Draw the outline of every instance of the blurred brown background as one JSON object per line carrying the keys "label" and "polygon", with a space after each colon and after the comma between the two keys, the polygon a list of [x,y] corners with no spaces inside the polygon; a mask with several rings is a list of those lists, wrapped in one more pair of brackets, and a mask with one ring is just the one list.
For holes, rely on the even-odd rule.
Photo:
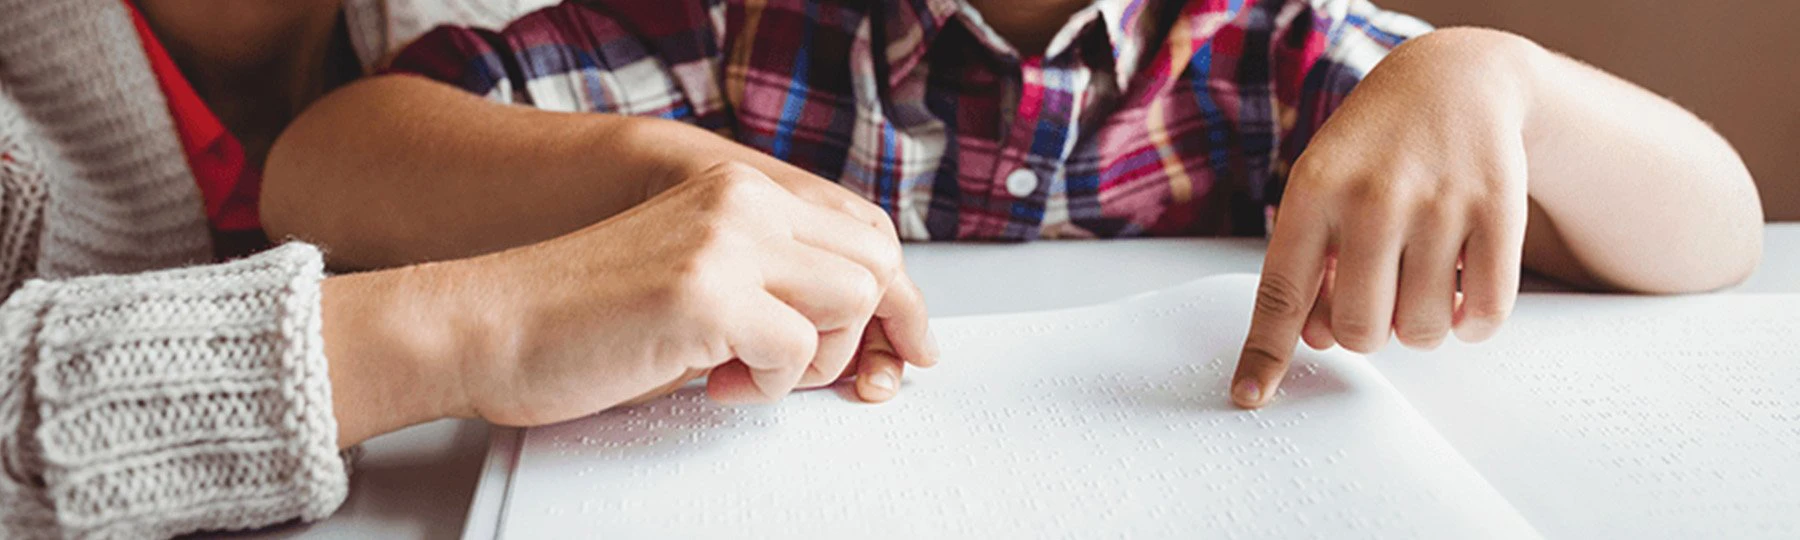
{"label": "blurred brown background", "polygon": [[1800,30],[1800,0],[1374,0],[1383,7],[1413,14],[1438,26],[1473,25],[1497,27],[1525,35],[1549,47],[1594,64],[1675,100],[1711,123],[1734,144],[1746,160],[1759,185],[1769,220],[1800,220],[1800,95]]}

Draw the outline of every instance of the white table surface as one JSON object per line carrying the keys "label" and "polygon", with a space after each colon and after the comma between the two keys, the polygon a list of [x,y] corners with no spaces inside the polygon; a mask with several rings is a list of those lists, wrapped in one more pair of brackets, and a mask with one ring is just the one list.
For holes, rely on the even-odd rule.
{"label": "white table surface", "polygon": [[[1153,240],[1050,242],[1026,244],[916,244],[905,247],[910,274],[921,286],[934,317],[1071,307],[1101,302],[1167,287],[1208,275],[1259,271],[1264,241],[1228,239],[1159,239]],[[488,441],[489,427],[477,421],[446,420],[424,424],[368,441],[357,467],[348,501],[330,519],[309,525],[296,525],[237,535],[264,538],[460,538],[481,469]],[[1767,229],[1764,261],[1755,275],[1730,293],[1800,293],[1800,223],[1772,224]]]}

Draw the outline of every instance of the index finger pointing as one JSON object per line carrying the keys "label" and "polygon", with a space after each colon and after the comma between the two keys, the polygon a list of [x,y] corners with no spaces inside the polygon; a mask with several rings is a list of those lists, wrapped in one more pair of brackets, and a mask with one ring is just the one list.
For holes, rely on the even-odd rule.
{"label": "index finger pointing", "polygon": [[1241,407],[1256,408],[1266,404],[1274,394],[1284,376],[1306,320],[1317,297],[1324,269],[1328,229],[1310,217],[1291,216],[1287,219],[1278,221],[1266,255],[1250,327],[1231,386],[1232,400]]}

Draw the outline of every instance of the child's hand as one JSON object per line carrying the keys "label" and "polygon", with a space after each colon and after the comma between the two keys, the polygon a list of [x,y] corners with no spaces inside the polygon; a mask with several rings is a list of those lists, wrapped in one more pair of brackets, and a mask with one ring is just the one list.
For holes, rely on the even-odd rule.
{"label": "child's hand", "polygon": [[1435,348],[1452,329],[1464,341],[1480,341],[1492,335],[1511,311],[1518,285],[1527,213],[1527,165],[1522,130],[1525,105],[1518,89],[1503,77],[1490,76],[1478,62],[1452,67],[1422,66],[1404,45],[1374,71],[1338,109],[1295,165],[1276,220],[1256,298],[1253,320],[1232,386],[1233,400],[1242,407],[1261,407],[1275,394],[1299,337],[1317,349],[1338,344],[1363,354],[1378,350],[1395,334],[1408,347]]}

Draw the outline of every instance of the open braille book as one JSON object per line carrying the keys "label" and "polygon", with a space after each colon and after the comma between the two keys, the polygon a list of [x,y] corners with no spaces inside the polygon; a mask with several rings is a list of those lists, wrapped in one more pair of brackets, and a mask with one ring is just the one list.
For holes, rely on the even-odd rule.
{"label": "open braille book", "polygon": [[1228,275],[1092,308],[934,320],[946,356],[936,369],[909,370],[903,393],[889,404],[859,404],[843,389],[800,393],[772,406],[736,408],[712,404],[694,387],[662,400],[558,425],[498,432],[467,531],[468,537],[743,538],[1402,538],[1800,538],[1800,296],[1740,295],[1650,298],[1557,294],[1524,296],[1507,328],[1492,342],[1475,346],[1452,343],[1430,354],[1391,348],[1368,358],[1342,351],[1302,351],[1275,404],[1257,412],[1237,410],[1224,392],[1248,323],[1256,277]]}

